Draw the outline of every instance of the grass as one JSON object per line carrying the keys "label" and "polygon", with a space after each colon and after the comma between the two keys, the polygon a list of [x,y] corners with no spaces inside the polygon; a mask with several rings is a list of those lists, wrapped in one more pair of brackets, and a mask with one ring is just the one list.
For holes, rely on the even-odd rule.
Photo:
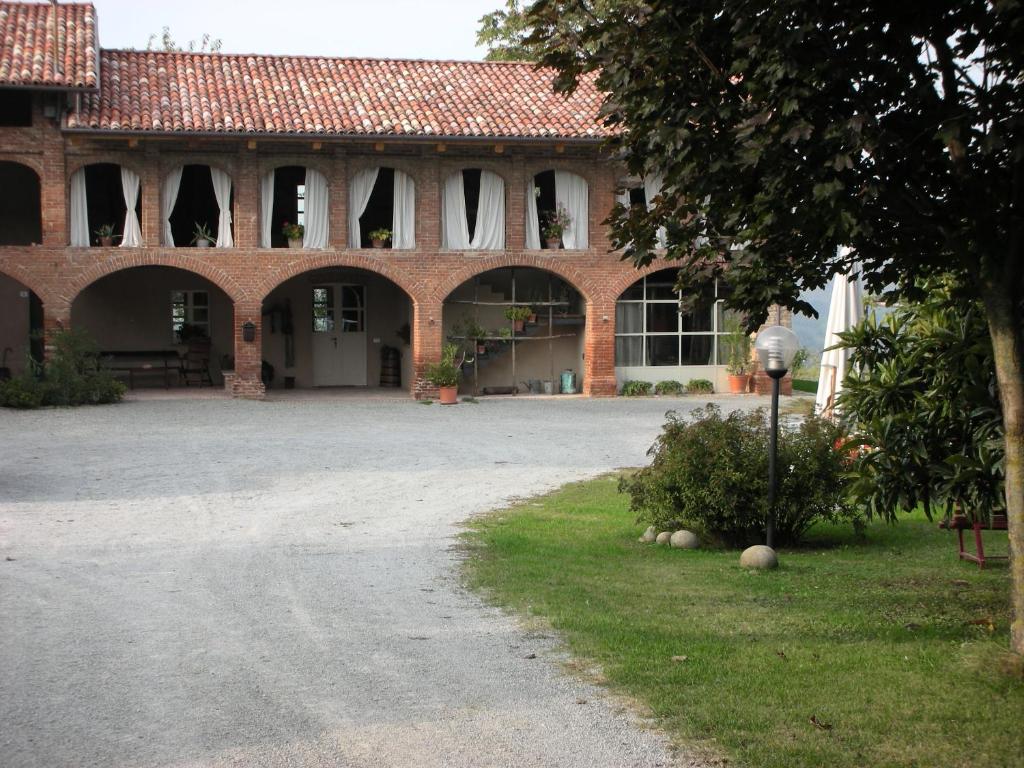
{"label": "grass", "polygon": [[799,379],[793,378],[792,385],[794,390],[811,393],[816,393],[818,384],[817,380]]}
{"label": "grass", "polygon": [[[642,702],[681,746],[722,756],[751,768],[899,766],[1024,766],[1024,681],[1019,658],[1008,654],[1008,571],[1004,563],[983,570],[955,559],[953,537],[920,517],[903,518],[897,525],[872,524],[861,539],[841,527],[814,528],[805,547],[781,552],[781,568],[776,572],[753,573],[740,570],[737,551],[684,551],[637,543],[641,530],[612,476],[566,487],[475,521],[467,535],[466,579],[496,603],[530,617],[541,617],[561,632],[573,653],[585,663],[599,663],[609,686]],[[991,552],[1006,552],[1006,535],[992,533]]]}

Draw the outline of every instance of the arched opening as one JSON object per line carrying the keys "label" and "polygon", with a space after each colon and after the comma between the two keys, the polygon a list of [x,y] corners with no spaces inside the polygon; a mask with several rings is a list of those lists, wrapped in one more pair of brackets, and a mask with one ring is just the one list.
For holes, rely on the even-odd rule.
{"label": "arched opening", "polygon": [[41,243],[42,237],[40,186],[39,177],[33,169],[25,165],[15,162],[1,161],[0,166],[0,225],[0,245],[29,245]]}
{"label": "arched opening", "polygon": [[[128,247],[137,247],[141,245],[141,229],[140,224],[142,212],[140,177],[132,171],[114,163],[96,163],[84,166],[73,173],[70,180],[69,208],[70,214],[70,244],[76,247],[121,245]],[[129,201],[131,201],[131,215],[129,215]]]}
{"label": "arched opening", "polygon": [[585,249],[589,247],[589,189],[586,180],[568,171],[550,170],[536,174],[527,186],[526,215],[526,247],[532,249]]}
{"label": "arched opening", "polygon": [[[634,178],[624,180],[620,185],[620,191],[616,196],[616,201],[628,209],[634,207],[652,208],[657,195],[660,193],[663,182],[662,176],[646,176],[642,180]],[[661,226],[656,235],[656,245],[660,248],[665,248],[667,243],[667,234],[665,228]]]}
{"label": "arched opening", "polygon": [[130,387],[222,386],[222,370],[233,368],[234,306],[229,296],[211,281],[191,271],[168,266],[143,266],[121,270],[99,279],[81,291],[72,304],[71,319],[72,327],[85,329],[96,341],[103,352],[104,363],[127,382]]}
{"label": "arched opening", "polygon": [[323,387],[411,388],[413,375],[411,350],[412,302],[403,289],[382,275],[362,269],[339,266],[311,270],[288,279],[272,290],[263,301],[262,346],[264,383],[271,389]]}
{"label": "arched opening", "polygon": [[407,249],[415,248],[415,184],[412,177],[402,171],[384,167],[363,170],[355,174],[350,182],[349,207],[349,247],[354,248],[384,248]]}
{"label": "arched opening", "polygon": [[161,195],[164,245],[178,247],[233,247],[234,241],[232,210],[234,204],[232,179],[225,171],[208,165],[188,164],[174,169],[165,178]]}
{"label": "arched opening", "polygon": [[500,250],[505,248],[505,187],[503,178],[494,172],[478,169],[463,169],[447,176],[442,191],[442,229],[441,236],[442,248],[456,250]]}
{"label": "arched opening", "polygon": [[685,384],[692,379],[710,379],[719,391],[726,386],[721,338],[734,314],[723,307],[729,288],[723,281],[718,281],[699,297],[693,309],[687,312],[680,312],[681,295],[675,286],[678,270],[664,269],[650,274],[638,280],[619,296],[616,306],[615,345],[615,369],[618,383],[628,380],[658,381],[675,380]]}
{"label": "arched opening", "polygon": [[41,364],[43,356],[43,312],[42,303],[38,296],[19,281],[0,273],[0,380],[18,376],[31,365],[31,360]]}
{"label": "arched opening", "polygon": [[292,247],[323,249],[328,247],[329,237],[329,211],[328,188],[326,177],[317,170],[301,166],[282,166],[267,172],[262,182],[261,193],[261,247],[285,248]]}
{"label": "arched opening", "polygon": [[[482,273],[462,283],[444,300],[443,331],[447,341],[459,345],[465,356],[461,391],[474,394],[552,394],[582,391],[583,352],[586,327],[586,305],[580,293],[561,277],[542,269],[523,267],[503,267]],[[570,374],[563,383],[563,375],[566,371]]]}

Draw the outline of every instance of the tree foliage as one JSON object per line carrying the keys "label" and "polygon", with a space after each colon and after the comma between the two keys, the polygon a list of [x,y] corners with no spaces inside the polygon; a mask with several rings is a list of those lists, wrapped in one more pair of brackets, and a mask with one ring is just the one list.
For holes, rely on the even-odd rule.
{"label": "tree foliage", "polygon": [[993,511],[1003,508],[1004,437],[996,384],[992,346],[987,335],[983,309],[977,302],[961,304],[951,298],[956,288],[947,281],[923,286],[929,291],[922,302],[902,305],[881,318],[871,313],[861,324],[840,336],[852,354],[853,372],[847,377],[839,400],[843,416],[854,436],[850,444],[864,446],[852,468],[852,496],[872,514],[891,520],[897,508],[909,511],[922,504],[930,518],[933,507],[944,507],[948,515],[957,504],[973,519],[987,520]]}
{"label": "tree foliage", "polygon": [[199,41],[189,40],[181,46],[173,37],[169,26],[163,26],[160,33],[151,33],[148,39],[146,50],[157,50],[169,52],[185,51],[202,53],[211,52],[219,52],[222,47],[222,39],[214,38],[208,33],[203,33]]}

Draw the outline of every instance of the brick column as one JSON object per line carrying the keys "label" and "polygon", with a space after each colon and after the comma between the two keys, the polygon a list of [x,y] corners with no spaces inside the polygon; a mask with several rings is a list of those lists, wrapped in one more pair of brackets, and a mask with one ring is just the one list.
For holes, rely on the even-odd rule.
{"label": "brick column", "polygon": [[43,172],[40,176],[40,193],[42,245],[51,246],[67,246],[70,242],[67,210],[69,190],[65,172],[65,157],[62,144],[57,140],[46,142],[42,155]]}
{"label": "brick column", "polygon": [[615,346],[614,342],[615,324],[615,299],[602,299],[588,302],[584,350],[584,372],[583,393],[590,396],[615,396],[617,389],[614,365]]}
{"label": "brick column", "polygon": [[525,246],[525,205],[526,183],[524,163],[521,157],[513,157],[509,181],[506,218],[506,247],[511,250],[523,250]]}
{"label": "brick column", "polygon": [[[261,306],[259,302],[251,303],[236,302],[234,306],[234,337],[235,369],[233,375],[225,375],[225,386],[233,396],[250,399],[262,399],[265,393],[265,389],[261,379],[262,345]],[[254,340],[250,342],[243,339],[242,325],[248,321],[256,325]]]}
{"label": "brick column", "polygon": [[162,180],[160,170],[159,155],[155,149],[149,147],[143,155],[143,164],[140,181],[141,185],[142,209],[141,225],[142,245],[149,247],[157,247],[162,245],[161,238],[162,225],[161,218],[161,194]]}
{"label": "brick column", "polygon": [[416,399],[438,397],[438,390],[426,381],[424,377],[427,365],[440,361],[443,342],[442,335],[442,320],[443,302],[430,299],[421,301],[413,300],[412,311],[412,342],[411,346],[413,370],[410,392]]}
{"label": "brick column", "polygon": [[53,342],[53,335],[58,331],[71,328],[71,304],[64,302],[51,301],[43,303],[43,332],[44,344],[43,353],[44,361],[50,359],[54,351]]}
{"label": "brick column", "polygon": [[328,180],[329,184],[329,248],[336,250],[341,250],[348,247],[348,194],[349,186],[347,158],[343,155],[336,155],[332,160],[332,172]]}
{"label": "brick column", "polygon": [[234,192],[234,206],[233,215],[235,248],[258,248],[259,216],[259,207],[261,194],[256,155],[253,150],[243,149],[239,152],[236,176],[233,180]]}
{"label": "brick column", "polygon": [[437,251],[440,247],[440,159],[435,156],[426,160],[422,166],[423,170],[419,178],[419,186],[416,190],[416,248],[422,251]]}

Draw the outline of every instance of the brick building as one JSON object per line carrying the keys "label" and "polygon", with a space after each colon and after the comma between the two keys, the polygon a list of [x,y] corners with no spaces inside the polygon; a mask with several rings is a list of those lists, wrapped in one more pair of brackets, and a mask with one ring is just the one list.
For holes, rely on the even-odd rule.
{"label": "brick building", "polygon": [[[101,50],[96,10],[89,4],[0,3],[0,345],[13,372],[42,350],[46,330],[72,326],[86,328],[106,351],[173,351],[185,326],[210,338],[212,378],[240,396],[260,396],[265,386],[373,386],[397,372],[411,394],[425,393],[424,369],[440,355],[445,338],[481,339],[464,387],[475,389],[535,385],[571,368],[586,395],[612,395],[623,378],[723,380],[717,345],[722,328],[721,300],[712,295],[694,315],[678,315],[670,276],[620,262],[602,224],[622,187],[635,205],[652,193],[651,185],[629,178],[601,152],[600,95],[589,80],[568,100],[551,92],[551,75],[520,63],[378,60]],[[504,311],[511,303],[529,305],[536,315],[512,341]],[[542,225],[559,206],[570,212],[569,224],[559,241],[545,242]],[[301,242],[288,243],[282,231],[283,222],[305,224]],[[372,247],[371,231],[391,230],[385,248]],[[105,246],[100,228],[109,225],[114,242]],[[210,248],[192,241],[208,232]]]}

